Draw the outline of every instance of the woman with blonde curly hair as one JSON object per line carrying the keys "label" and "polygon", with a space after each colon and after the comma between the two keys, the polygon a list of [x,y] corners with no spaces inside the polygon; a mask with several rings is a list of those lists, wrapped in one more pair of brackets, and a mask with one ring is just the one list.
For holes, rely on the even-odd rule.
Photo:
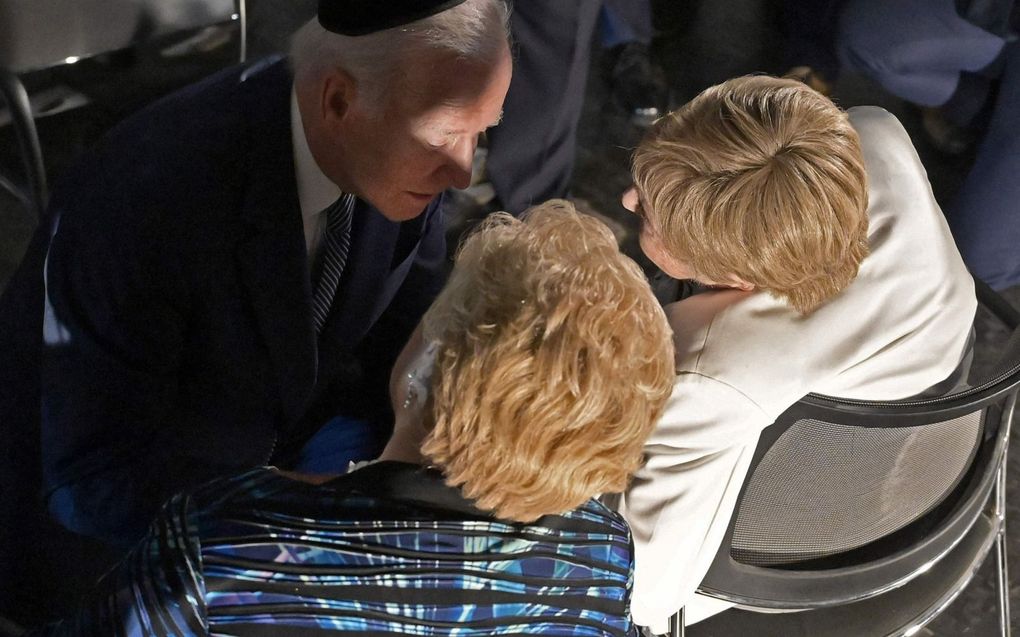
{"label": "woman with blonde curly hair", "polygon": [[[531,210],[522,222],[506,214],[493,215],[459,250],[455,272],[422,321],[424,350],[416,337],[396,365],[414,355],[435,360],[425,412],[397,409],[397,433],[406,421],[420,424],[421,456],[480,506],[503,518],[525,522],[579,506],[595,494],[622,491],[640,463],[642,446],[661,408],[672,366],[662,338],[669,331],[637,265],[619,253],[615,239],[604,224],[575,212],[571,203],[555,200]],[[417,444],[403,445],[401,459],[418,460]],[[402,437],[397,435],[382,457],[397,450]],[[391,391],[399,395],[404,378],[396,377]]]}
{"label": "woman with blonde curly hair", "polygon": [[576,212],[568,201],[552,201],[528,211],[521,221],[501,212],[492,216],[462,244],[451,278],[398,359],[390,382],[396,427],[380,459],[341,475],[312,478],[262,468],[171,499],[144,542],[101,585],[98,602],[57,629],[68,634],[151,634],[187,634],[271,632],[284,635],[311,629],[434,635],[547,634],[636,636],[629,612],[633,559],[630,532],[622,517],[593,498],[600,493],[622,491],[641,462],[643,447],[672,389],[674,373],[670,328],[639,267],[620,253],[613,235],[601,222]]}

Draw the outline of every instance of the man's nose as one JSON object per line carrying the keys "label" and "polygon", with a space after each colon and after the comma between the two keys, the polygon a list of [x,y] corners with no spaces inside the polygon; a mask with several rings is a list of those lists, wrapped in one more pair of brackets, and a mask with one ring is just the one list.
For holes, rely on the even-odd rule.
{"label": "man's nose", "polygon": [[446,166],[447,178],[452,188],[464,189],[470,186],[471,181],[474,151],[476,147],[476,140],[462,142],[452,147],[448,153]]}
{"label": "man's nose", "polygon": [[639,203],[639,198],[635,187],[631,186],[623,194],[621,198],[621,203],[624,208],[631,212],[635,212]]}

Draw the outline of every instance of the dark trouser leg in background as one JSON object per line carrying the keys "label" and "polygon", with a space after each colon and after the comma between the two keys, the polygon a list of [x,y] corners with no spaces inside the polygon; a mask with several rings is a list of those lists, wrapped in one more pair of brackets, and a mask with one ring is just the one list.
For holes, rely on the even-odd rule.
{"label": "dark trouser leg in background", "polygon": [[1020,283],[1020,44],[1013,42],[1006,49],[1005,66],[989,127],[979,146],[975,162],[956,197],[947,209],[951,229],[966,263],[973,273],[997,290]]}
{"label": "dark trouser leg in background", "polygon": [[650,46],[653,36],[652,13],[651,5],[649,0],[604,0],[600,22],[600,35],[602,47],[607,49],[622,44],[634,42]]}
{"label": "dark trouser leg in background", "polygon": [[954,201],[945,208],[949,223],[964,259],[974,274],[998,290],[1020,282],[1020,173],[1020,52],[1016,42],[1006,45],[1003,39],[964,20],[956,12],[954,0],[850,0],[841,15],[838,36],[838,50],[843,64],[879,82],[887,91],[921,106],[951,107],[954,112],[946,114],[958,122],[978,113],[988,96],[988,83],[961,81],[961,77],[982,78],[994,70],[1000,73],[1000,83],[989,126],[978,148],[976,160]]}
{"label": "dark trouser leg in background", "polygon": [[576,156],[576,129],[583,103],[588,72],[592,36],[601,0],[529,0],[515,3],[511,29],[515,40],[515,64],[512,82],[505,102],[503,122],[491,131],[487,171],[503,209],[518,215],[530,205],[567,194]]}
{"label": "dark trouser leg in background", "polygon": [[921,106],[932,107],[945,105],[957,90],[961,72],[979,72],[995,61],[1003,47],[1003,39],[979,28],[956,14],[954,0],[850,0],[842,10],[837,31],[837,51],[842,65],[878,82],[890,93]]}

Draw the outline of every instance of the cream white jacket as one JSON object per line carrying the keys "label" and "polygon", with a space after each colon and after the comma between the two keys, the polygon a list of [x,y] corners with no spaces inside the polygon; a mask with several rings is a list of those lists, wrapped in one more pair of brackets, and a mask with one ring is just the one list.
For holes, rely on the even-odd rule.
{"label": "cream white jacket", "polygon": [[885,400],[909,397],[950,376],[962,358],[976,310],[973,282],[962,261],[907,133],[892,115],[877,107],[858,107],[849,110],[851,122],[860,135],[869,183],[869,254],[855,280],[844,292],[806,317],[765,292],[718,291],[697,295],[666,307],[675,335],[678,378],[665,413],[646,446],[648,460],[621,501],[621,510],[633,528],[636,547],[636,570],[632,610],[635,621],[663,633],[669,616],[690,601],[721,543],[760,431],[807,392],[861,399]]}

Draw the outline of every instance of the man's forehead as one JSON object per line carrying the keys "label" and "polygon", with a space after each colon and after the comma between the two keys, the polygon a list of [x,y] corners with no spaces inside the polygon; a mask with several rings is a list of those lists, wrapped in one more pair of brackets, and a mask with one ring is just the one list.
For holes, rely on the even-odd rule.
{"label": "man's forehead", "polygon": [[491,55],[479,58],[468,58],[455,52],[438,50],[424,53],[406,58],[399,66],[400,70],[398,74],[401,89],[410,94],[439,101],[455,103],[459,101],[467,101],[481,94],[500,72],[503,66],[510,67],[509,50],[503,55]]}
{"label": "man's forehead", "polygon": [[[502,116],[502,92],[506,88],[500,84],[509,80],[509,61],[486,61],[457,59],[453,56],[446,55],[427,60],[419,60],[411,66],[402,69],[398,87],[389,94],[401,112],[413,116],[431,114],[440,119],[446,114],[456,113],[457,118],[463,116],[463,110],[478,110],[478,117],[487,120],[483,123],[488,126],[498,123]],[[493,93],[498,88],[502,88],[498,101],[493,99]]]}

